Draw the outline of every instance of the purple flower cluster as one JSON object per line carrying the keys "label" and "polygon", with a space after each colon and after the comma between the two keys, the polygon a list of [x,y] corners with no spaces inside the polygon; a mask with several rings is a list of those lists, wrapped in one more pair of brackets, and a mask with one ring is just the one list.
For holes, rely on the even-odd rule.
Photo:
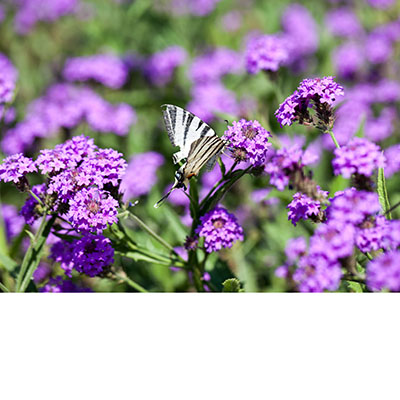
{"label": "purple flower cluster", "polygon": [[170,82],[173,76],[174,70],[179,66],[183,64],[186,58],[186,53],[184,49],[178,46],[172,46],[154,54],[145,62],[144,69],[144,73],[147,78],[151,83],[159,86],[163,86]]}
{"label": "purple flower cluster", "polygon": [[288,218],[292,223],[295,227],[297,222],[301,219],[305,220],[309,218],[316,217],[320,214],[321,210],[321,205],[320,201],[312,199],[306,195],[299,192],[293,195],[293,199],[287,207],[289,209],[288,214]]}
{"label": "purple flower cluster", "polygon": [[204,238],[204,247],[208,253],[219,251],[223,248],[230,248],[235,240],[244,240],[242,227],[238,223],[236,217],[225,209],[221,207],[217,207],[212,210],[200,218],[200,224],[196,229],[196,234]]}
{"label": "purple flower cluster", "polygon": [[91,277],[97,276],[106,271],[109,266],[114,262],[114,249],[112,248],[110,239],[106,238],[101,235],[89,235],[84,235],[81,239],[76,240],[71,243],[64,241],[57,241],[52,247],[50,257],[55,261],[60,263],[62,268],[67,276],[72,277],[72,269]]}
{"label": "purple flower cluster", "polygon": [[92,292],[92,289],[82,287],[75,284],[70,280],[64,280],[62,276],[58,276],[54,278],[51,278],[47,284],[40,288],[40,292],[49,293],[73,293],[88,292]]}
{"label": "purple flower cluster", "polygon": [[346,7],[342,7],[331,11],[328,13],[325,19],[326,25],[331,33],[336,36],[345,37],[354,37],[363,33],[363,29],[355,13],[350,8]]}
{"label": "purple flower cluster", "polygon": [[20,34],[28,34],[38,21],[52,22],[65,15],[74,13],[78,10],[79,0],[15,0],[18,7],[14,22],[16,31]]}
{"label": "purple flower cluster", "polygon": [[281,126],[290,125],[297,120],[301,120],[306,112],[311,108],[316,108],[322,104],[332,107],[337,99],[344,95],[344,91],[343,87],[335,82],[332,77],[323,77],[325,78],[308,79],[304,79],[300,84],[296,91],[283,102],[275,113],[276,116]]}
{"label": "purple flower cluster", "polygon": [[123,86],[127,79],[128,74],[128,70],[124,62],[117,56],[110,54],[99,54],[91,56],[72,58],[66,62],[63,72],[63,77],[68,81],[87,81],[92,79],[99,82],[104,85],[114,89],[117,89]]}
{"label": "purple flower cluster", "polygon": [[201,84],[213,82],[219,82],[222,77],[227,74],[235,74],[241,71],[242,62],[241,55],[230,49],[221,47],[195,58],[190,68],[189,75],[190,79],[196,84]]}
{"label": "purple flower cluster", "polygon": [[18,73],[16,69],[10,61],[4,54],[0,53],[0,105],[2,104],[11,102],[14,94],[16,82],[18,77]]}
{"label": "purple flower cluster", "polygon": [[275,186],[278,190],[282,191],[289,183],[290,175],[296,171],[301,170],[304,166],[316,163],[319,159],[319,155],[318,146],[315,146],[315,143],[311,143],[305,150],[302,149],[304,142],[304,137],[296,136],[290,142],[286,137],[282,136],[279,138],[283,147],[276,149],[270,149],[267,162],[265,163],[264,170],[269,176],[269,180],[270,184]]}
{"label": "purple flower cluster", "polygon": [[89,88],[74,86],[70,84],[56,84],[49,89],[45,95],[30,104],[26,117],[13,128],[7,131],[2,141],[2,150],[9,154],[21,152],[32,146],[35,139],[54,136],[61,129],[72,129],[85,120],[93,130],[101,132],[112,132],[118,135],[126,135],[131,127],[136,121],[136,115],[132,107],[124,103],[113,105],[109,103]]}
{"label": "purple flower cluster", "polygon": [[267,152],[271,145],[268,140],[271,136],[270,132],[269,132],[262,127],[258,121],[246,121],[244,118],[237,122],[235,120],[232,125],[228,127],[228,129],[224,134],[222,138],[229,141],[229,146],[233,148],[233,154],[232,154],[236,161],[246,161],[256,167],[264,164],[267,159]]}
{"label": "purple flower cluster", "polygon": [[158,168],[164,163],[164,157],[160,154],[156,152],[147,152],[133,156],[129,162],[124,176],[121,183],[121,192],[124,193],[124,201],[148,194],[156,182],[157,181],[157,177],[156,173]]}
{"label": "purple flower cluster", "polygon": [[381,112],[379,116],[375,118],[370,115],[365,122],[365,130],[364,128],[365,137],[372,141],[378,142],[383,140],[391,136],[394,131],[394,122],[396,118],[397,113],[394,107],[385,107]]}
{"label": "purple flower cluster", "polygon": [[400,251],[396,250],[381,255],[368,263],[366,270],[366,282],[369,289],[373,291],[386,290],[394,292],[400,292]]}
{"label": "purple flower cluster", "polygon": [[394,5],[395,1],[396,0],[367,0],[368,4],[375,8],[384,9],[386,9]]}
{"label": "purple flower cluster", "polygon": [[346,178],[350,178],[352,174],[357,174],[369,177],[379,168],[384,167],[385,162],[385,158],[379,146],[366,139],[355,137],[345,146],[334,150],[335,157],[332,162],[335,175],[341,175]]}
{"label": "purple flower cluster", "polygon": [[338,75],[344,78],[349,79],[353,79],[362,69],[364,65],[365,59],[365,55],[364,48],[359,43],[353,42],[347,42],[342,44],[336,48],[333,54],[333,62]]}
{"label": "purple flower cluster", "polygon": [[384,153],[386,160],[385,172],[385,176],[388,178],[390,177],[397,172],[400,171],[400,144],[396,144],[385,149]]}
{"label": "purple flower cluster", "polygon": [[229,114],[232,115],[236,115],[239,113],[240,107],[233,92],[225,88],[221,82],[211,82],[206,84],[194,85],[192,92],[192,101],[187,105],[187,109],[206,122],[211,122],[214,118],[216,112]]}
{"label": "purple flower cluster", "polygon": [[318,35],[317,24],[307,9],[300,4],[296,3],[289,5],[285,10],[282,16],[281,22],[283,30],[283,34],[288,48],[288,62],[297,69],[304,68],[304,61],[306,57],[314,53],[318,46]]}
{"label": "purple flower cluster", "polygon": [[13,182],[17,184],[24,178],[27,173],[36,172],[37,170],[34,161],[30,158],[26,157],[21,153],[15,154],[5,158],[0,166],[0,181],[7,182]]}
{"label": "purple flower cluster", "polygon": [[173,13],[177,15],[181,15],[190,14],[201,17],[210,14],[215,8],[217,4],[220,0],[173,0],[171,5]]}
{"label": "purple flower cluster", "polygon": [[16,207],[12,205],[8,204],[2,204],[0,209],[1,211],[1,215],[3,222],[5,230],[6,237],[8,242],[9,242],[15,237],[20,234],[22,230],[25,223],[23,218],[19,215]]}
{"label": "purple flower cluster", "polygon": [[287,62],[289,55],[286,42],[282,37],[271,35],[256,35],[249,38],[246,48],[245,60],[246,68],[249,73],[254,74],[262,70],[276,71]]}

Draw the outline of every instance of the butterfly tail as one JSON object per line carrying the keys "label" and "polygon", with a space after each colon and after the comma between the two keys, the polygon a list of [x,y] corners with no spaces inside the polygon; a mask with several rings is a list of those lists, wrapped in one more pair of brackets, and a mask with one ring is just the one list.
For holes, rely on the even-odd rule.
{"label": "butterfly tail", "polygon": [[158,202],[154,204],[154,208],[159,208],[163,203],[169,196],[174,189],[175,189],[175,184]]}

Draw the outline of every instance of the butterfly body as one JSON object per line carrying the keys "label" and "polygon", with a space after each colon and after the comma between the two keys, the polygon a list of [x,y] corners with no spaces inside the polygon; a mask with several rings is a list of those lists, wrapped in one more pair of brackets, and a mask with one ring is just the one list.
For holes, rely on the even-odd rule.
{"label": "butterfly body", "polygon": [[190,178],[198,175],[202,167],[206,165],[208,169],[212,169],[218,156],[224,149],[228,142],[221,139],[209,125],[193,114],[188,111],[174,105],[163,105],[163,115],[165,124],[169,138],[173,146],[177,146],[181,149],[173,155],[173,161],[175,164],[184,160],[184,164],[176,171],[174,184],[170,190],[160,201],[155,204],[156,208],[165,200],[174,189],[182,188],[187,189]]}

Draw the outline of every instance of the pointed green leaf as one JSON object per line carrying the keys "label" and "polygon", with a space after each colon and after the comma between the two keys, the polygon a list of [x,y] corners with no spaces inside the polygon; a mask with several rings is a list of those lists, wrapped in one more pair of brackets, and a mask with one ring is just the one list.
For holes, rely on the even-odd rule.
{"label": "pointed green leaf", "polygon": [[0,253],[0,264],[2,264],[5,268],[7,271],[11,272],[15,270],[18,266],[18,263],[16,262],[8,256],[2,253]]}
{"label": "pointed green leaf", "polygon": [[378,172],[377,185],[377,190],[379,198],[380,203],[385,214],[387,213],[386,217],[388,218],[386,219],[392,219],[391,214],[392,213],[388,212],[390,209],[390,205],[387,191],[385,178],[384,175],[384,170],[383,168],[379,168]]}
{"label": "pointed green leaf", "polygon": [[222,291],[225,292],[239,292],[243,291],[241,288],[240,281],[236,278],[232,278],[225,280],[223,283],[223,287]]}

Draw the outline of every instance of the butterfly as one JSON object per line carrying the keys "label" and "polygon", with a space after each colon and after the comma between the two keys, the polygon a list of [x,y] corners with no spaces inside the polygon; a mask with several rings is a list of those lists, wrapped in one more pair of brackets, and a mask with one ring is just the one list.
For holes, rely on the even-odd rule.
{"label": "butterfly", "polygon": [[172,156],[174,164],[183,162],[183,165],[176,171],[174,184],[167,194],[153,206],[157,209],[173,190],[180,188],[187,189],[190,178],[198,175],[202,167],[206,165],[207,169],[210,170],[214,167],[217,158],[229,142],[220,138],[211,127],[198,117],[188,111],[174,105],[167,104],[163,106],[163,117],[169,138],[173,146],[177,146],[181,149]]}

